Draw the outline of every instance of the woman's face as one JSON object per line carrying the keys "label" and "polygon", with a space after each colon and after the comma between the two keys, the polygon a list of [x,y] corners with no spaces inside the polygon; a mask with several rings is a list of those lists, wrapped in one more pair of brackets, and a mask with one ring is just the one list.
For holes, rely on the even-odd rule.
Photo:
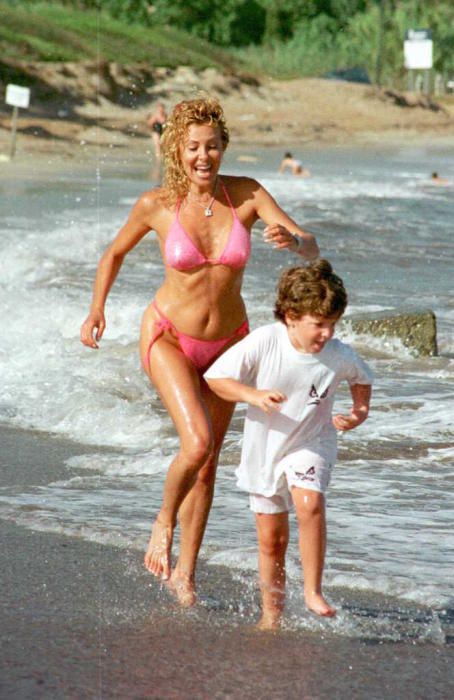
{"label": "woman's face", "polygon": [[180,155],[181,161],[184,171],[192,184],[198,187],[205,188],[209,188],[213,186],[221,163],[224,151],[219,127],[206,124],[191,124],[188,129],[185,139],[180,147]]}

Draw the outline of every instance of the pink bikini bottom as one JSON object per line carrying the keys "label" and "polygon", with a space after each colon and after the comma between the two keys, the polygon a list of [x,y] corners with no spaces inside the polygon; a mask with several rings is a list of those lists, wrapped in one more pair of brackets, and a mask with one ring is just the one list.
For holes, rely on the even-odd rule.
{"label": "pink bikini bottom", "polygon": [[230,336],[214,340],[208,340],[198,339],[178,331],[173,324],[159,309],[154,301],[151,303],[161,318],[155,322],[155,330],[150,340],[146,354],[142,360],[145,371],[150,367],[150,351],[155,341],[166,331],[171,331],[177,338],[181,349],[183,353],[194,365],[199,372],[203,373],[220,353],[223,348],[234,338],[241,338],[245,336],[249,333],[249,325],[246,319]]}

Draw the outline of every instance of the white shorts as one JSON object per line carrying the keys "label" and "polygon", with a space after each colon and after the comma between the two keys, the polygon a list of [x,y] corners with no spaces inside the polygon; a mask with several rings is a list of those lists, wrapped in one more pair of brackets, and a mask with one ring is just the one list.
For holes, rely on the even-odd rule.
{"label": "white shorts", "polygon": [[277,468],[283,476],[279,480],[276,494],[269,496],[265,496],[255,493],[250,493],[250,507],[253,512],[260,513],[273,514],[290,511],[293,504],[291,493],[292,487],[311,490],[325,494],[329,484],[334,463],[335,454],[331,462],[324,454],[307,449],[301,449],[286,456],[278,463]]}

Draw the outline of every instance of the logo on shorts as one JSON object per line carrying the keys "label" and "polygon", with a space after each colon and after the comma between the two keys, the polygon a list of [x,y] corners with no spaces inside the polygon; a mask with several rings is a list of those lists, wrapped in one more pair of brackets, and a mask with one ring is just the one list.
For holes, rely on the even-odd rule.
{"label": "logo on shorts", "polygon": [[321,400],[327,397],[329,389],[329,387],[319,396],[314,384],[312,384],[311,389],[309,393],[309,397],[315,400],[311,401],[310,401],[308,405],[319,405]]}
{"label": "logo on shorts", "polygon": [[312,482],[315,481],[315,477],[316,471],[314,466],[312,466],[305,472],[299,472],[295,471],[295,475],[299,480],[304,481],[308,481]]}

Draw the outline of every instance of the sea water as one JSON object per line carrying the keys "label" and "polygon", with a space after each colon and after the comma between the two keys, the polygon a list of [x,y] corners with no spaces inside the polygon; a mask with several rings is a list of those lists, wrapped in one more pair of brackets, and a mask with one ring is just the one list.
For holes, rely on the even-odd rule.
{"label": "sea water", "polygon": [[[353,600],[359,595],[424,606],[427,611],[415,636],[443,642],[442,619],[452,614],[454,545],[452,499],[454,476],[453,451],[454,305],[452,286],[454,254],[454,187],[433,186],[429,176],[434,169],[454,182],[454,152],[414,147],[389,150],[372,148],[309,150],[304,161],[312,176],[306,179],[276,174],[281,152],[275,149],[232,152],[226,156],[223,172],[257,177],[289,214],[316,235],[322,252],[343,278],[349,293],[348,313],[428,308],[437,316],[439,357],[418,358],[397,339],[356,335],[342,323],[337,336],[354,346],[374,369],[375,381],[371,414],[365,425],[340,437],[338,460],[327,500],[328,544],[324,585],[334,601]],[[148,539],[151,521],[159,506],[165,474],[178,445],[171,422],[140,366],[137,344],[141,315],[164,278],[156,237],[151,232],[128,256],[106,304],[107,328],[99,351],[92,351],[79,344],[79,328],[88,311],[97,262],[139,194],[154,184],[145,161],[116,172],[100,161],[97,169],[73,170],[52,179],[21,179],[0,183],[0,203],[3,221],[0,282],[2,325],[0,423],[59,435],[80,444],[82,454],[67,460],[75,476],[38,487],[4,488],[0,494],[0,516],[31,527],[143,551]],[[236,490],[234,472],[239,459],[245,407],[238,405],[221,457],[215,498],[200,558],[211,567],[227,566],[249,591],[256,579],[256,535],[246,496]],[[282,270],[298,261],[293,254],[274,250],[263,242],[261,222],[252,230],[253,252],[245,277],[244,295],[252,328],[271,321],[276,279]],[[302,603],[295,521],[288,556],[289,619],[296,628],[319,624],[301,613]],[[361,609],[352,617],[346,602],[330,628],[351,636],[361,630]],[[374,635],[399,639],[406,635],[395,615],[374,623]],[[335,410],[349,411],[348,389],[340,391]]]}

